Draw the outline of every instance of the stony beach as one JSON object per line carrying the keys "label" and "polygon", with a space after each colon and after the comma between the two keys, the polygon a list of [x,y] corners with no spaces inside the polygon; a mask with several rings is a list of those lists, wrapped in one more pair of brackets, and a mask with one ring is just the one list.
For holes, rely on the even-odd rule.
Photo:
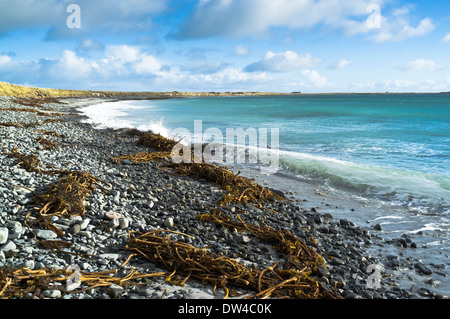
{"label": "stony beach", "polygon": [[[39,109],[19,104],[12,98],[2,97],[0,101],[0,109],[1,167],[0,192],[0,268],[15,269],[67,269],[76,265],[85,273],[94,273],[118,270],[117,274],[124,276],[134,269],[143,274],[164,273],[169,271],[142,258],[134,257],[125,264],[131,252],[126,248],[129,232],[138,231],[144,233],[157,228],[173,231],[172,238],[196,247],[205,248],[216,254],[230,257],[250,266],[263,269],[283,259],[270,246],[246,232],[230,231],[223,227],[199,221],[197,216],[210,210],[226,192],[205,180],[197,180],[188,176],[179,176],[159,167],[157,162],[135,164],[130,161],[116,162],[112,158],[143,152],[145,148],[136,145],[136,137],[123,135],[121,130],[98,129],[84,122],[78,111],[80,107],[111,100],[102,98],[67,98],[45,104],[46,112],[63,113],[53,117],[65,121],[45,123],[50,117],[20,110],[25,107]],[[406,236],[388,243],[379,236],[376,228],[357,226],[351,221],[336,217],[331,213],[322,213],[320,208],[312,208],[285,193],[286,199],[267,202],[262,209],[249,205],[234,204],[221,208],[229,214],[238,214],[247,222],[265,224],[277,229],[288,230],[322,254],[328,267],[320,267],[316,276],[320,283],[341,298],[350,299],[439,299],[448,298],[435,290],[436,278],[446,280],[446,265],[433,265],[399,255],[370,256],[367,252],[370,247],[384,245],[400,246],[406,249],[422,249]],[[65,233],[57,239],[72,244],[69,248],[54,250],[39,246],[33,234],[24,222],[28,214],[36,211],[32,197],[56,181],[56,176],[30,172],[20,167],[16,158],[6,155],[15,149],[24,154],[37,156],[44,167],[87,172],[111,185],[107,192],[98,189],[85,201],[86,211],[84,217],[60,218],[52,216],[52,223]],[[225,291],[189,278],[183,286],[168,283],[165,276],[142,278],[140,285],[110,285],[86,289],[78,293],[66,293],[60,288],[67,284],[63,281],[50,284],[45,290],[25,293],[21,298],[82,299],[222,299]],[[395,274],[402,270],[415,273],[415,288],[402,287]],[[372,265],[379,265],[380,287],[367,287],[370,274],[367,268]],[[38,240],[56,239],[58,234],[48,229],[41,229],[30,226]],[[38,141],[42,136],[59,144],[53,149],[47,149]],[[240,294],[232,298],[250,296],[256,292],[235,288]],[[1,123],[17,123],[21,125],[3,125]]]}

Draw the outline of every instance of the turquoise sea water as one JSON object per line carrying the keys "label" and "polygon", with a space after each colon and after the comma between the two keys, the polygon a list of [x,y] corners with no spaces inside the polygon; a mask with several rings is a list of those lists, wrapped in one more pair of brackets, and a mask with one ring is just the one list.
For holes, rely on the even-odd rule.
{"label": "turquoise sea water", "polygon": [[113,127],[137,127],[141,129],[149,129],[167,136],[174,128],[185,128],[194,133],[194,120],[201,120],[203,132],[209,128],[218,128],[225,134],[227,128],[269,128],[277,128],[279,132],[279,154],[280,172],[302,179],[320,181],[331,187],[355,192],[361,195],[374,197],[413,207],[428,212],[449,214],[450,206],[450,94],[350,95],[317,95],[250,97],[209,97],[165,100],[131,101],[105,104],[88,108],[84,111],[94,122]]}

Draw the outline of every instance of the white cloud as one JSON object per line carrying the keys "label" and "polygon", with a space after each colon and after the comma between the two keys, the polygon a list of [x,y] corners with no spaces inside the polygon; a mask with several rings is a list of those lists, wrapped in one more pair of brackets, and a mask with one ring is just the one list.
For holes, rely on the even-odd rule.
{"label": "white cloud", "polygon": [[236,46],[232,54],[236,56],[245,56],[249,54],[249,49],[246,47],[242,45],[237,45],[239,46]]}
{"label": "white cloud", "polygon": [[338,61],[334,63],[330,64],[328,68],[331,69],[342,69],[352,64],[354,62],[344,59],[339,61]]}
{"label": "white cloud", "polygon": [[100,43],[89,38],[84,40],[83,41],[80,46],[81,49],[86,50],[100,50],[104,48],[104,46]]}
{"label": "white cloud", "polygon": [[450,33],[448,33],[448,35],[447,33],[445,37],[444,35],[444,38],[440,41],[444,43],[450,42]]}
{"label": "white cloud", "polygon": [[303,82],[303,85],[309,87],[311,86],[319,88],[325,87],[328,83],[328,81],[326,77],[320,76],[320,75],[317,71],[313,70],[303,70],[302,73],[304,75],[308,82]]}
{"label": "white cloud", "polygon": [[11,62],[11,58],[8,56],[4,56],[0,55],[0,66],[8,64]]}
{"label": "white cloud", "polygon": [[[340,30],[345,34],[351,36],[365,33],[372,42],[402,41],[408,38],[422,36],[434,30],[435,25],[431,18],[426,17],[416,23],[410,21],[410,10],[408,6],[390,9],[386,4],[393,4],[388,0],[349,0],[345,1],[329,0],[212,0],[208,1],[200,1],[190,17],[180,28],[174,36],[181,38],[191,38],[265,36],[275,27],[283,27],[291,29],[308,29],[319,26],[327,30]],[[373,27],[369,22],[377,12],[368,11],[371,6],[380,8],[380,27]]]}
{"label": "white cloud", "polygon": [[436,62],[432,60],[422,59],[417,59],[415,60],[410,62],[400,69],[407,72],[414,71],[425,71],[430,72],[435,71],[442,68],[438,66]]}
{"label": "white cloud", "polygon": [[322,60],[314,58],[309,54],[299,55],[295,52],[289,50],[284,52],[279,53],[275,53],[271,51],[267,52],[263,59],[249,65],[244,69],[248,72],[268,71],[269,72],[287,72],[296,70],[300,70],[309,69],[313,67]]}
{"label": "white cloud", "polygon": [[90,31],[98,32],[99,30],[111,32],[123,32],[131,29],[138,30],[147,29],[152,27],[151,16],[155,14],[160,13],[167,8],[168,0],[129,0],[125,1],[119,0],[77,0],[76,4],[80,6],[82,23],[82,29],[69,29],[66,25],[66,20],[69,15],[66,10],[71,1],[49,0],[16,0],[12,1],[0,1],[0,35],[9,31],[20,30],[28,28],[49,28],[48,39],[84,34]]}
{"label": "white cloud", "polygon": [[200,1],[189,20],[182,26],[176,35],[182,38],[191,38],[219,36],[244,36],[262,34],[272,27],[309,28],[318,25],[335,28],[348,28],[349,21],[364,21],[368,18],[367,7],[371,4],[383,4],[386,0],[349,0],[345,1],[329,0],[276,0],[213,0],[209,1]]}
{"label": "white cloud", "polygon": [[159,60],[154,57],[154,56],[145,54],[138,60],[134,66],[134,68],[137,74],[154,74],[160,70],[162,66]]}
{"label": "white cloud", "polygon": [[395,12],[390,16],[382,16],[381,21],[381,28],[375,34],[368,37],[368,39],[376,43],[387,42],[397,42],[405,40],[412,37],[420,37],[433,31],[436,27],[431,18],[425,18],[420,21],[416,27],[412,26],[409,16],[409,9],[405,7],[393,11]]}

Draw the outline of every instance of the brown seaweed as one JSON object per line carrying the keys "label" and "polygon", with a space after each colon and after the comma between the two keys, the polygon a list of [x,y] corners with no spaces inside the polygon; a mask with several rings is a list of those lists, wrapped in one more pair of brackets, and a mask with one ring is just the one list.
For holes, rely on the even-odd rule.
{"label": "brown seaweed", "polygon": [[[263,270],[247,266],[227,256],[219,256],[205,249],[198,248],[182,242],[174,241],[168,236],[159,236],[163,232],[174,232],[160,229],[156,229],[146,233],[134,232],[129,232],[129,242],[126,248],[149,260],[154,263],[163,267],[173,272],[166,280],[182,285],[190,278],[195,278],[205,284],[211,284],[217,287],[223,287],[226,299],[230,293],[229,285],[255,291],[253,298],[306,298],[310,299],[329,298],[336,298],[333,294],[326,289],[318,282],[310,277],[308,268],[283,270],[278,268],[278,263]],[[181,279],[172,279],[176,274],[183,277]],[[184,236],[188,235],[177,233]]]}

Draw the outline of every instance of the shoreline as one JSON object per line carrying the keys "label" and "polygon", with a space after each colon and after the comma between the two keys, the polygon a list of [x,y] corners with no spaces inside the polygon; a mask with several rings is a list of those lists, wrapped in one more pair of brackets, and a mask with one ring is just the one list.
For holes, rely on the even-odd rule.
{"label": "shoreline", "polygon": [[[5,177],[0,187],[5,195],[0,203],[1,217],[0,227],[8,229],[8,240],[0,246],[0,266],[14,268],[33,265],[35,269],[51,266],[64,269],[73,264],[79,264],[82,271],[104,271],[117,269],[130,254],[125,249],[128,231],[143,231],[160,228],[166,228],[193,236],[191,240],[181,239],[195,246],[208,247],[213,251],[227,255],[262,269],[280,258],[257,240],[243,233],[231,233],[213,224],[200,223],[195,216],[211,207],[224,192],[217,187],[204,181],[172,175],[151,162],[147,164],[115,163],[111,157],[142,152],[143,148],[135,145],[136,138],[119,136],[120,131],[109,129],[97,129],[71,114],[78,113],[81,105],[96,104],[110,99],[77,99],[65,98],[62,105],[53,103],[45,106],[57,112],[67,112],[60,118],[68,121],[40,125],[36,128],[55,132],[66,136],[52,138],[62,146],[55,151],[40,150],[35,139],[42,135],[31,128],[0,126],[0,134],[2,138],[2,152],[0,159]],[[437,277],[445,281],[443,270],[417,261],[400,255],[369,256],[366,250],[381,243],[376,231],[342,218],[335,218],[332,212],[326,212],[292,200],[268,203],[277,213],[248,206],[231,205],[236,210],[245,210],[246,218],[264,222],[274,227],[291,230],[299,238],[316,238],[316,246],[325,258],[328,268],[321,273],[320,282],[329,287],[335,281],[339,282],[337,291],[342,298],[376,299],[445,298],[434,285]],[[97,189],[87,201],[86,215],[82,218],[54,218],[56,223],[66,230],[63,239],[74,244],[72,252],[89,254],[96,257],[87,260],[65,253],[53,252],[37,247],[31,235],[23,224],[26,213],[32,209],[31,193],[24,188],[13,188],[16,184],[37,191],[54,181],[54,177],[44,176],[18,168],[15,160],[2,153],[6,150],[11,151],[15,147],[25,154],[35,154],[43,164],[50,164],[56,167],[86,171],[110,183],[113,189],[103,196]],[[184,287],[167,283],[163,277],[146,281],[145,287],[125,286],[89,289],[86,293],[61,295],[51,289],[44,296],[52,298],[74,298],[107,299],[113,297],[121,299],[158,299],[162,296],[171,299],[221,299],[225,295],[221,288],[216,289],[215,296],[211,285],[204,287],[199,281],[187,280]],[[0,111],[1,122],[37,123],[45,119],[31,113],[8,111]],[[367,266],[380,263],[384,265],[381,289],[367,289]],[[145,260],[133,259],[133,264],[124,265],[121,271],[127,272],[133,267],[143,273],[167,271]],[[399,283],[399,278],[394,273],[403,269],[413,274],[414,289],[407,289]],[[115,221],[107,218],[105,212],[114,212],[123,215],[123,224],[115,226]],[[0,107],[22,108],[9,98],[0,98]],[[302,194],[303,199],[309,198],[313,207],[318,204],[310,190],[308,194]],[[75,225],[83,226],[83,230],[74,231]],[[244,296],[253,293],[241,291]],[[427,270],[431,270],[431,275],[426,275]]]}

